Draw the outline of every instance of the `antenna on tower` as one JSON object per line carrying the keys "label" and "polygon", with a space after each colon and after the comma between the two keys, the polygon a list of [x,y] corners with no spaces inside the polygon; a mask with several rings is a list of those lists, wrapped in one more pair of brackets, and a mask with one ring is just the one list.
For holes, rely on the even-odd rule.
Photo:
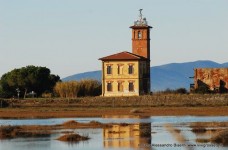
{"label": "antenna on tower", "polygon": [[142,10],[144,9],[139,9],[140,14],[139,15],[139,19],[142,20]]}
{"label": "antenna on tower", "polygon": [[140,26],[147,26],[147,23],[146,18],[143,18],[142,11],[144,9],[139,9],[139,19],[133,23],[135,24],[133,25]]}

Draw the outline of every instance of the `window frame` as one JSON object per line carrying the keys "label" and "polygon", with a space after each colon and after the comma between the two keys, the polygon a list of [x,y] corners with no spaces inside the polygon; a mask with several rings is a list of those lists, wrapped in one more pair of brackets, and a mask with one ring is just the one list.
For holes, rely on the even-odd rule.
{"label": "window frame", "polygon": [[134,65],[130,64],[129,63],[128,70],[128,74],[132,75],[133,73],[134,75]]}
{"label": "window frame", "polygon": [[112,86],[112,82],[108,82],[107,85],[107,92],[112,92],[113,90]]}
{"label": "window frame", "polygon": [[111,65],[107,65],[107,70],[106,70],[108,75],[111,75],[112,73],[112,66]]}
{"label": "window frame", "polygon": [[134,86],[134,82],[129,82],[128,88],[129,92],[134,92],[135,91]]}

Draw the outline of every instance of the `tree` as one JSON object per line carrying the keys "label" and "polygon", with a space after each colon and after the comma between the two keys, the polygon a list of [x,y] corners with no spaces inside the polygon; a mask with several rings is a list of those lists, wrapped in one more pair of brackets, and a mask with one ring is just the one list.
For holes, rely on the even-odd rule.
{"label": "tree", "polygon": [[38,96],[39,96],[44,92],[52,92],[56,82],[60,81],[60,77],[56,75],[50,74],[50,70],[49,69],[45,67],[27,66],[28,67],[24,67],[17,69],[15,69],[5,74],[1,77],[0,84],[0,96],[3,97],[11,97],[17,94],[17,93],[16,89],[18,88],[19,89],[21,94],[19,95],[23,96],[28,92],[35,91],[37,95]]}

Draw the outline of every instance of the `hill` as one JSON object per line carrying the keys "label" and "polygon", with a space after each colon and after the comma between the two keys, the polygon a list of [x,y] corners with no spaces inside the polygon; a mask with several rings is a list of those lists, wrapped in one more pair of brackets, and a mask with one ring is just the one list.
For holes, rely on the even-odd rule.
{"label": "hill", "polygon": [[[194,68],[217,68],[228,67],[228,63],[225,63],[221,64],[211,61],[205,60],[207,61],[184,62],[186,63],[173,63],[157,66],[151,67],[151,90],[154,91],[164,90],[168,88],[173,89],[183,87],[189,90],[189,86],[192,82],[193,84],[193,79],[188,78],[194,76]],[[99,70],[100,71],[96,71],[81,73],[77,74],[61,79],[64,81],[75,80],[79,80],[87,78],[93,78],[91,79],[101,80],[101,71]]]}

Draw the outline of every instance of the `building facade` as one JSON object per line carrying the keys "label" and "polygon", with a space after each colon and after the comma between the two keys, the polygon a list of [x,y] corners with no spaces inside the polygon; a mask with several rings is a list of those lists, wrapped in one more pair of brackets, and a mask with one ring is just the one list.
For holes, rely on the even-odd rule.
{"label": "building facade", "polygon": [[129,28],[133,29],[132,30],[132,53],[126,51],[107,56],[99,59],[102,61],[102,96],[136,96],[144,94],[150,93],[150,30],[152,27],[147,24],[146,18],[142,18],[142,12],[141,14],[142,9],[140,9],[139,19],[133,23],[135,24]]}
{"label": "building facade", "polygon": [[201,88],[208,88],[208,90],[215,92],[219,92],[221,93],[228,92],[228,68],[197,68],[195,69],[194,70],[194,90]]}

